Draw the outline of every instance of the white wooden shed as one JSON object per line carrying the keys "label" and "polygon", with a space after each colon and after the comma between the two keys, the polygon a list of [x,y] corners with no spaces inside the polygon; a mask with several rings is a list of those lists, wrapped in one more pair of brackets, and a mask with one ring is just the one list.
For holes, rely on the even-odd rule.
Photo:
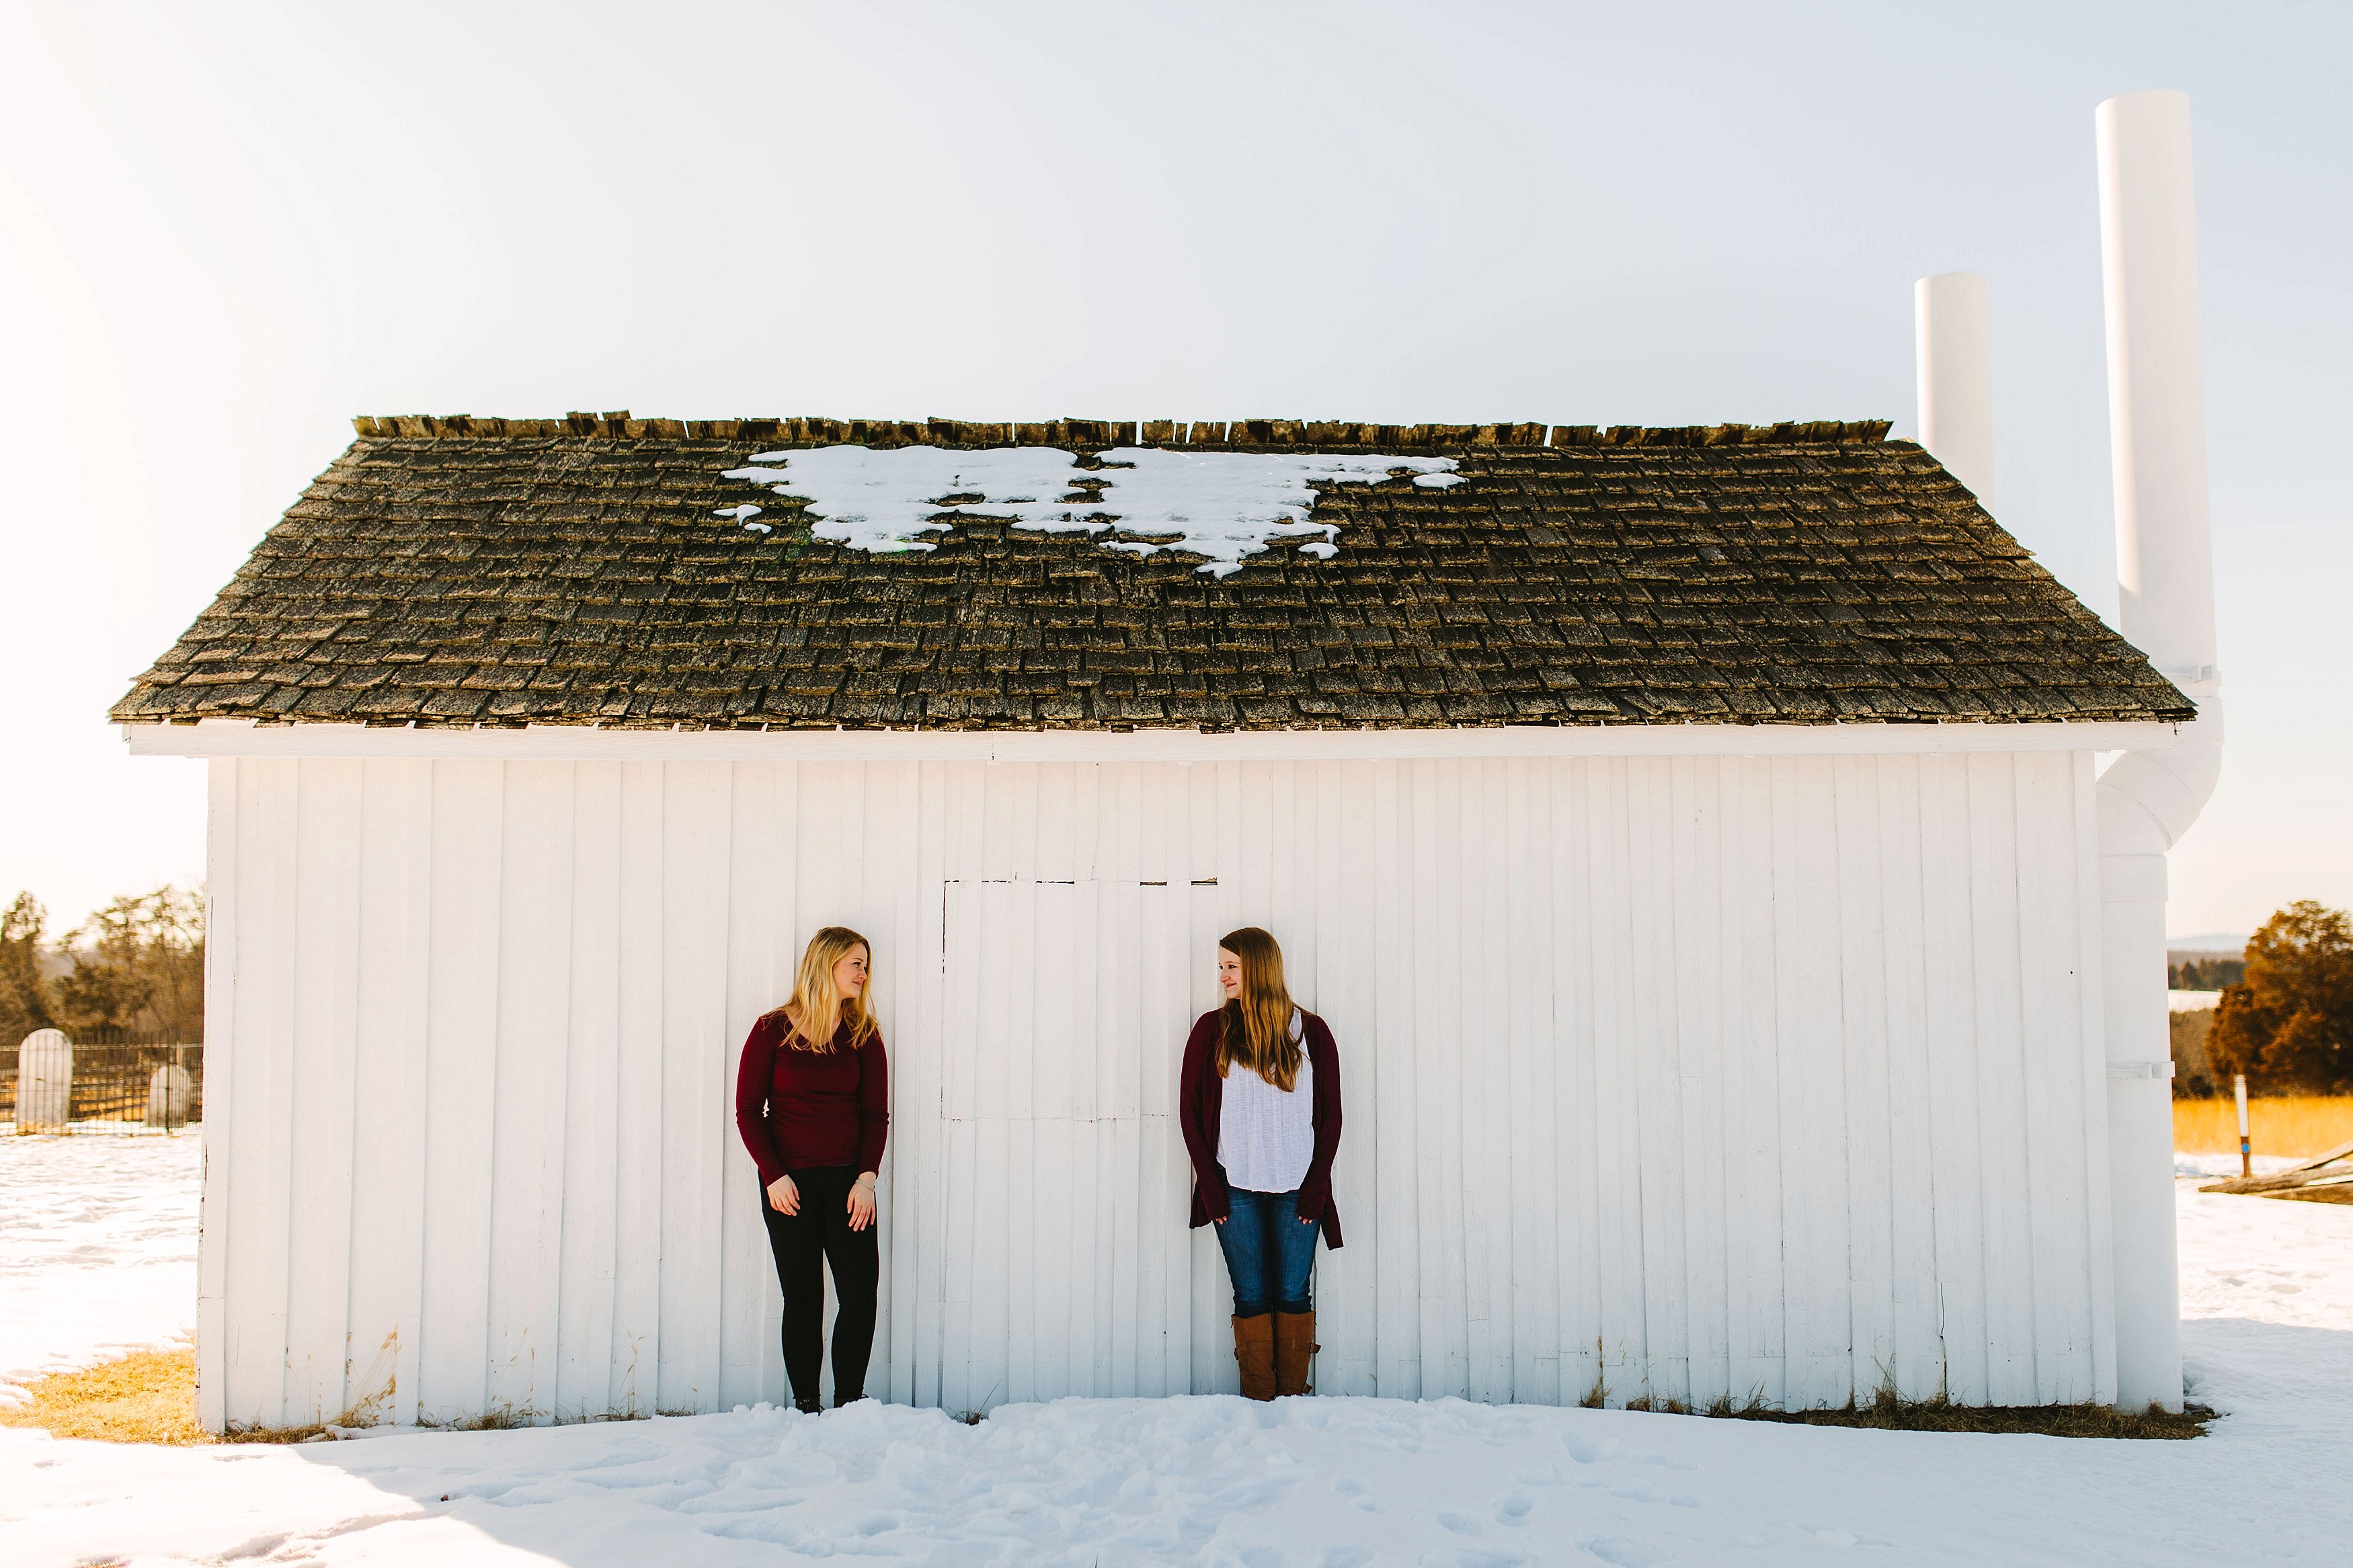
{"label": "white wooden shed", "polygon": [[2123,626],[2158,662],[2098,622],[1992,521],[1982,288],[1923,282],[1923,433],[1967,480],[1880,424],[1681,429],[1189,423],[370,419],[214,605],[114,710],[134,751],[213,758],[198,1415],[207,1426],[702,1411],[784,1395],[775,1281],[730,1109],[736,1047],[820,923],[866,931],[894,1072],[874,1393],[962,1411],[1059,1395],[1230,1390],[1224,1273],[1207,1233],[1188,1233],[1174,1077],[1222,931],[1264,924],[1340,1043],[1348,1120],[1335,1180],[1350,1241],[1318,1265],[1322,1393],[1837,1404],[1880,1388],[1993,1404],[2179,1401],[2163,994],[2164,857],[2212,788],[2219,755],[2186,100],[2159,91],[2110,100],[2098,114]]}
{"label": "white wooden shed", "polygon": [[[1214,937],[1245,921],[1270,927],[1343,1047],[1349,1121],[1335,1178],[1351,1242],[1320,1264],[1323,1391],[1569,1403],[1588,1394],[1834,1404],[1879,1386],[2011,1405],[2116,1395],[2094,752],[2164,747],[2191,705],[2033,563],[1928,454],[1871,426],[1595,431],[1528,427],[676,426],[616,417],[565,423],[376,420],[268,537],[235,584],[117,709],[136,750],[213,757],[201,1396],[208,1425],[704,1410],[783,1395],[776,1285],[729,1109],[735,1049],[817,924],[852,923],[873,938],[895,1088],[875,1391],[960,1410],[1063,1394],[1229,1389],[1223,1272],[1207,1233],[1188,1233],[1172,1090],[1186,1026],[1212,1001]],[[819,500],[781,500],[800,454],[856,447],[869,468],[958,452],[967,495],[1008,450],[1070,468],[1073,513],[1113,516],[1135,451],[1226,468],[1350,457],[1372,473],[1306,495],[1337,547],[1324,559],[1279,542],[1231,574],[990,516],[987,494],[939,513],[934,550],[872,552],[826,542]],[[758,447],[774,532],[742,527],[740,465]]]}

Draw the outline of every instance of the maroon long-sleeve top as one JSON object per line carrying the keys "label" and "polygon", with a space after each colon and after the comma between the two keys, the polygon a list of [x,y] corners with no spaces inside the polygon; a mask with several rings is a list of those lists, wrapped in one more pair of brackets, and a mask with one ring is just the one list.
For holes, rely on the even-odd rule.
{"label": "maroon long-sleeve top", "polygon": [[[1224,1081],[1216,1069],[1217,1047],[1222,1026],[1221,1011],[1212,1011],[1198,1018],[1187,1039],[1180,1070],[1178,1118],[1195,1174],[1189,1225],[1194,1229],[1229,1214],[1229,1184],[1218,1157]],[[1318,1221],[1324,1244],[1335,1250],[1343,1245],[1338,1217],[1330,1192],[1331,1172],[1342,1125],[1340,1080],[1335,1037],[1321,1017],[1303,1010],[1304,1042],[1312,1073],[1314,1149],[1311,1164],[1299,1190],[1297,1211],[1300,1219]]]}
{"label": "maroon long-sleeve top", "polygon": [[888,1131],[888,1067],[880,1030],[852,1049],[848,1024],[842,1023],[827,1051],[789,1048],[785,1043],[789,1026],[779,1012],[757,1020],[744,1042],[736,1085],[736,1121],[743,1142],[757,1165],[764,1188],[791,1171],[846,1165],[860,1173],[878,1171]]}

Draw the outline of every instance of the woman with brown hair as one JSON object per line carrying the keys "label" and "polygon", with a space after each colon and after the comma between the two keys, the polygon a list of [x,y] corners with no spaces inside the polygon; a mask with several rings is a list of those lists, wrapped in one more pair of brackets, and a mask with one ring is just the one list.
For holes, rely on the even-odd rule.
{"label": "woman with brown hair", "polygon": [[736,1085],[736,1121],[764,1188],[763,1212],[783,1293],[782,1350],[797,1410],[819,1412],[819,1372],[823,1354],[821,1258],[829,1266],[839,1305],[831,1345],[836,1407],[860,1399],[875,1327],[879,1268],[874,1188],[889,1125],[887,1065],[882,1039],[866,1003],[871,948],[858,932],[827,926],[809,939],[786,1003],[756,1020],[744,1044]]}
{"label": "woman with brown hair", "polygon": [[1243,1395],[1259,1400],[1308,1393],[1309,1360],[1318,1348],[1310,1286],[1317,1234],[1335,1250],[1343,1244],[1329,1180],[1342,1125],[1336,1045],[1323,1019],[1294,1005],[1287,989],[1280,944],[1264,930],[1247,926],[1222,938],[1217,958],[1224,1005],[1197,1020],[1186,1045],[1179,1087],[1179,1119],[1195,1173],[1190,1225],[1215,1222],[1234,1292],[1233,1327]]}

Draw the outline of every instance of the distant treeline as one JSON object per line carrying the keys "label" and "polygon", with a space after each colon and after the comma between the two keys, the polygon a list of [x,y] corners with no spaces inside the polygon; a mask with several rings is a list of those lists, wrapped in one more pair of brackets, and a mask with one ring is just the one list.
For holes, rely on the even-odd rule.
{"label": "distant treeline", "polygon": [[197,894],[168,886],[145,894],[118,898],[51,942],[46,909],[28,892],[20,892],[0,916],[0,1040],[12,1045],[37,1029],[54,1026],[68,1031],[124,1030],[164,1035],[194,1044],[203,1038],[205,933],[203,899]]}
{"label": "distant treeline", "polygon": [[2242,959],[2207,958],[2168,964],[2168,987],[2175,990],[2216,991],[2244,982],[2246,965]]}

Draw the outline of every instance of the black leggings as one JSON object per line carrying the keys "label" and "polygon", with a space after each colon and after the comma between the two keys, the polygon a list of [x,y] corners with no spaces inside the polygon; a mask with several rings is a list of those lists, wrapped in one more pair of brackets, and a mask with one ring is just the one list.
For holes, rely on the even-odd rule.
{"label": "black leggings", "polygon": [[849,1227],[846,1202],[856,1173],[844,1165],[788,1173],[797,1188],[799,1213],[789,1216],[776,1210],[764,1190],[760,1200],[783,1293],[782,1352],[795,1400],[803,1405],[818,1403],[823,1351],[821,1255],[830,1268],[838,1301],[832,1352],[836,1405],[863,1397],[863,1384],[874,1333],[879,1272],[878,1222],[860,1231]]}

